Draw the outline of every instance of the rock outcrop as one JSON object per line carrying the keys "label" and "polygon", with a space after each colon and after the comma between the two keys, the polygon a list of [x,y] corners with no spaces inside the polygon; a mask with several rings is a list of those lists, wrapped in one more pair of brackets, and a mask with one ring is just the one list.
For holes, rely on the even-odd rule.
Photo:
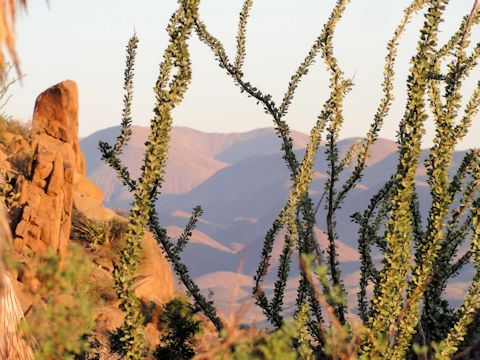
{"label": "rock outcrop", "polygon": [[36,143],[42,144],[49,143],[58,143],[57,140],[63,143],[70,145],[65,153],[68,164],[81,174],[85,176],[85,161],[80,149],[78,137],[78,91],[76,83],[70,80],[66,80],[46,90],[37,98],[32,122],[32,137],[34,148]]}
{"label": "rock outcrop", "polygon": [[[19,250],[30,250],[38,254],[52,247],[64,258],[71,235],[72,212],[74,208],[89,219],[102,222],[108,221],[115,217],[120,221],[128,220],[102,205],[104,195],[85,175],[85,161],[79,146],[78,135],[78,90],[75,82],[67,80],[46,90],[37,98],[32,123],[32,133],[31,146],[27,144],[22,146],[33,150],[33,161],[30,175],[25,178],[20,175],[17,185],[21,194],[19,202],[22,212],[15,230],[15,244]],[[168,263],[152,236],[147,232],[142,242],[143,254],[142,262],[136,275],[136,286],[137,294],[141,299],[161,305],[173,297],[174,278]],[[109,270],[113,269],[112,259],[101,259],[102,263],[109,262]]]}
{"label": "rock outcrop", "polygon": [[15,244],[20,249],[29,249],[36,253],[41,253],[50,247],[54,249],[63,257],[66,253],[70,235],[73,200],[73,181],[75,176],[85,175],[85,163],[79,147],[78,138],[78,90],[75,82],[67,80],[48,89],[38,97],[35,106],[32,123],[32,136],[33,162],[30,177],[21,184],[21,193],[20,203],[24,206],[21,218],[15,230]]}
{"label": "rock outcrop", "polygon": [[[78,132],[78,92],[76,82],[66,80],[48,89],[37,98],[33,116],[30,143],[26,138],[10,136],[8,152],[0,148],[0,170],[13,176],[16,193],[20,194],[18,201],[9,214],[11,219],[15,246],[22,261],[28,261],[28,256],[22,256],[30,252],[40,255],[49,248],[55,249],[63,261],[68,261],[67,250],[71,237],[72,221],[75,216],[83,216],[90,221],[107,226],[113,222],[127,223],[129,220],[103,205],[104,193],[85,176],[86,163],[79,147]],[[118,308],[119,303],[113,288],[113,274],[114,264],[118,259],[121,247],[108,243],[95,250],[85,243],[85,251],[95,268],[89,281],[99,297],[106,301],[101,308],[97,309],[97,325],[94,335],[99,339],[108,340],[109,332],[115,330],[123,321],[123,315]],[[134,279],[137,296],[146,304],[153,303],[160,307],[174,297],[174,276],[168,263],[154,238],[147,231],[143,239],[140,265]],[[24,310],[32,304],[32,287],[27,278],[15,273],[15,285]],[[149,324],[150,344],[155,347],[160,336],[155,324]]]}

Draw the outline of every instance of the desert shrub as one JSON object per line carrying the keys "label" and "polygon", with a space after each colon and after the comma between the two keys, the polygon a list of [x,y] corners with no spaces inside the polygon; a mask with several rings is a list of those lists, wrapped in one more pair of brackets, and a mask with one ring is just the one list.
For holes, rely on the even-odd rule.
{"label": "desert shrub", "polygon": [[[33,152],[28,143],[30,130],[27,125],[13,120],[6,119],[0,116],[0,145],[3,145],[3,149],[8,156],[8,160],[12,166],[13,170],[28,179],[31,175],[33,160]],[[18,140],[18,136],[20,136],[26,146],[21,147],[15,142]]]}
{"label": "desert shrub", "polygon": [[109,243],[109,236],[106,222],[101,222],[89,219],[85,215],[80,212],[75,210],[72,217],[72,221],[71,238],[84,244],[88,247],[94,249],[102,245]]}
{"label": "desert shrub", "polygon": [[31,134],[30,124],[28,123],[22,122],[18,120],[12,119],[4,115],[0,117],[0,142],[6,146],[10,145],[9,144],[5,135],[7,133],[14,135],[20,135],[23,139],[28,140]]}
{"label": "desert shrub", "polygon": [[116,218],[104,221],[100,221],[87,218],[84,214],[77,210],[73,210],[72,223],[71,238],[81,243],[94,250],[104,246],[111,246],[120,247],[122,246],[121,242],[126,232],[127,223],[126,222]]}
{"label": "desert shrub", "polygon": [[114,213],[122,217],[128,218],[126,217],[128,217],[128,213],[125,209],[119,208],[115,208],[117,209],[113,209]]}
{"label": "desert shrub", "polygon": [[120,329],[116,329],[116,330],[110,333],[108,339],[108,343],[109,351],[113,354],[115,354],[123,358],[126,355],[126,351],[123,344],[122,337],[122,330]]}
{"label": "desert shrub", "polygon": [[196,315],[198,311],[185,299],[177,297],[166,304],[158,319],[158,327],[162,334],[161,343],[157,348],[154,355],[156,359],[189,359],[193,357],[195,353],[194,348],[195,344],[194,337],[201,329],[201,323]]}
{"label": "desert shrub", "polygon": [[[252,342],[241,342],[235,346],[229,357],[236,360],[256,359],[269,360],[285,360],[310,359],[300,357],[295,348],[295,326],[291,324],[284,324],[281,328],[257,339]],[[220,360],[223,357],[219,356]]]}
{"label": "desert shrub", "polygon": [[32,175],[33,157],[33,152],[31,148],[27,147],[20,150],[15,151],[10,155],[9,160],[14,170],[25,178],[30,180]]}
{"label": "desert shrub", "polygon": [[151,323],[155,321],[156,321],[158,315],[160,311],[160,310],[159,306],[154,302],[150,301],[145,302],[143,300],[141,303],[141,308],[142,314],[144,318],[145,324]]}
{"label": "desert shrub", "polygon": [[94,308],[93,297],[87,281],[88,274],[92,271],[92,266],[87,257],[78,245],[72,244],[69,249],[69,254],[62,267],[58,254],[50,250],[38,259],[30,259],[28,266],[23,275],[24,282],[33,286],[31,290],[33,298],[32,306],[29,311],[25,325],[25,331],[35,339],[35,359],[74,359],[75,355],[81,354],[88,351],[88,343],[84,336],[90,333],[94,325]]}
{"label": "desert shrub", "polygon": [[18,202],[20,195],[15,188],[15,178],[12,174],[5,172],[7,171],[0,170],[0,201],[2,201],[8,211],[9,211],[18,205]]}
{"label": "desert shrub", "polygon": [[113,252],[118,256],[120,255],[121,251],[125,244],[125,237],[127,230],[128,223],[124,220],[113,218],[108,223],[108,231],[110,235],[110,246]]}
{"label": "desert shrub", "polygon": [[13,169],[17,171],[20,175],[24,176],[26,179],[30,179],[32,174],[33,158],[33,152],[30,148],[26,148],[16,152],[11,155],[9,159]]}
{"label": "desert shrub", "polygon": [[[300,323],[297,320],[289,319],[279,329],[268,331],[262,330],[252,334],[246,334],[242,333],[235,335],[235,339],[229,342],[229,346],[220,345],[216,348],[208,349],[208,354],[199,354],[198,359],[221,359],[244,360],[250,359],[273,360],[312,360],[316,358],[311,349],[305,351],[301,350],[298,343]],[[227,336],[227,342],[229,337]]]}

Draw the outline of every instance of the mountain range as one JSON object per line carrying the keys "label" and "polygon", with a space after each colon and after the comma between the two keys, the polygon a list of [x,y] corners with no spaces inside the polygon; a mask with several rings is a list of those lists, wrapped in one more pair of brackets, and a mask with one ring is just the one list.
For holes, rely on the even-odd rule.
{"label": "mountain range", "polygon": [[[287,199],[290,187],[289,174],[282,156],[280,141],[273,128],[264,128],[242,133],[221,134],[203,132],[184,127],[173,127],[164,185],[157,206],[161,221],[173,238],[178,237],[193,208],[198,205],[202,206],[204,214],[182,256],[190,271],[204,291],[214,290],[216,303],[226,312],[234,310],[240,303],[249,299],[253,282],[252,278],[259,260],[265,234]],[[353,213],[365,209],[370,198],[395,171],[398,156],[396,142],[380,138],[372,148],[367,168],[360,183],[351,191],[337,217],[339,258],[350,300],[355,301],[359,275],[359,259],[356,242],[358,229],[350,218]],[[100,140],[113,143],[120,130],[119,126],[99,131],[83,139],[79,144],[87,160],[87,175],[105,194],[104,204],[113,209],[128,209],[132,196],[124,187],[110,168],[101,161],[98,146]],[[123,160],[135,177],[139,174],[148,128],[135,126],[131,140],[123,153]],[[324,145],[322,145],[316,157],[314,178],[310,192],[314,201],[318,201],[323,192],[327,171]],[[417,173],[417,187],[424,212],[428,210],[430,200],[426,169],[421,165]],[[472,272],[467,270],[449,287],[448,295],[456,303],[463,298],[464,286]],[[309,136],[300,132],[292,132],[297,157],[302,158]],[[317,237],[322,247],[326,246],[327,239],[323,231],[325,214],[324,208],[320,206],[317,217],[318,222]],[[298,278],[298,270],[294,269],[287,290],[287,305],[295,300],[295,284]],[[340,156],[344,155],[357,139],[349,138],[339,142]],[[460,163],[465,152],[457,152],[454,157],[453,171]],[[249,322],[260,318],[258,311],[251,310]],[[278,256],[274,255],[271,274],[275,274]],[[279,241],[274,248],[274,254],[279,255],[282,245]],[[267,278],[267,289],[273,285],[274,277]],[[349,173],[348,168],[340,179],[340,185]],[[422,160],[427,155],[424,150]]]}

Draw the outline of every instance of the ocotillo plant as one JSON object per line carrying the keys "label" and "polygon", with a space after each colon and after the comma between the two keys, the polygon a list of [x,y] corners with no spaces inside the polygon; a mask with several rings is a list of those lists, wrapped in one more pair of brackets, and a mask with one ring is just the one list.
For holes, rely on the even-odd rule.
{"label": "ocotillo plant", "polygon": [[[367,323],[371,330],[388,338],[393,331],[395,335],[385,354],[392,358],[403,358],[419,325],[419,305],[424,298],[422,329],[428,332],[426,341],[441,341],[435,356],[439,358],[449,358],[457,349],[463,339],[463,335],[478,309],[478,275],[476,275],[462,307],[441,325],[451,327],[434,329],[431,325],[439,324],[445,304],[441,304],[440,297],[449,278],[458,272],[471,256],[475,256],[477,239],[476,204],[468,209],[478,190],[478,152],[468,153],[454,178],[449,180],[449,172],[455,147],[465,135],[480,105],[479,88],[475,90],[462,115],[459,115],[462,84],[476,65],[479,57],[479,43],[469,55],[467,51],[472,28],[479,21],[478,4],[476,3],[471,13],[465,17],[458,32],[442,47],[437,46],[438,29],[447,1],[430,1],[417,54],[414,58],[409,83],[409,92],[407,110],[401,124],[399,135],[400,159],[391,189],[379,197],[390,194],[385,234],[382,239],[385,252],[384,266],[377,276],[373,276],[376,287]],[[426,229],[422,228],[415,193],[415,174],[418,164],[425,121],[428,117],[426,110],[428,100],[436,127],[434,144],[425,163],[427,170],[432,202],[428,216]],[[472,230],[472,249],[456,263],[454,259],[458,247]],[[411,243],[416,246],[415,263],[411,266]],[[441,62],[447,62],[447,74],[441,74]],[[462,194],[465,178],[469,173],[472,177]],[[364,347],[364,354],[368,354],[371,343]],[[470,212],[464,223],[460,223],[466,213]],[[455,204],[456,197],[460,193],[460,200]],[[375,235],[369,241],[375,241]]]}
{"label": "ocotillo plant", "polygon": [[[438,45],[438,32],[448,0],[414,0],[405,10],[403,17],[387,47],[381,98],[370,129],[363,141],[354,144],[341,159],[338,148],[339,133],[345,121],[343,113],[344,98],[353,85],[344,75],[334,55],[333,39],[336,27],[347,8],[349,0],[337,0],[328,20],[309,52],[293,76],[279,105],[245,79],[243,69],[246,53],[246,28],[253,0],[246,0],[240,13],[235,60],[231,63],[221,42],[208,32],[198,13],[198,1],[182,0],[168,27],[170,38],[155,90],[157,101],[141,177],[137,180],[132,179],[120,159],[121,150],[130,137],[133,66],[137,39],[133,38],[129,44],[125,77],[126,94],[121,133],[114,147],[101,142],[102,157],[114,168],[127,187],[135,193],[126,246],[122,254],[122,262],[115,272],[117,290],[128,319],[122,329],[124,346],[129,357],[138,359],[142,355],[141,317],[133,289],[133,279],[141,237],[146,226],[152,231],[196,304],[220,331],[223,327],[211,303],[202,296],[179,257],[202,210],[196,207],[182,237],[174,244],[160,226],[154,207],[163,178],[171,121],[170,112],[181,100],[190,79],[190,67],[187,40],[193,26],[202,41],[210,47],[220,65],[241,89],[256,100],[272,118],[282,146],[292,185],[288,199],[266,235],[253,290],[254,297],[270,322],[278,329],[284,324],[284,294],[296,246],[300,258],[311,256],[319,268],[318,279],[314,281],[307,267],[300,266],[301,279],[298,286],[296,318],[301,320],[299,349],[310,345],[321,358],[351,357],[401,359],[412,353],[412,341],[416,331],[420,334],[422,345],[427,345],[432,356],[441,359],[448,358],[457,351],[476,316],[480,302],[480,215],[478,198],[480,158],[477,151],[468,152],[452,179],[450,173],[455,148],[465,135],[480,106],[480,83],[460,116],[462,84],[471,74],[480,56],[480,43],[470,50],[471,31],[480,21],[478,1],[464,19],[459,29],[443,47]],[[361,266],[359,313],[364,325],[358,334],[348,316],[337,251],[336,215],[350,192],[361,180],[369,154],[393,102],[394,68],[399,40],[413,16],[424,9],[425,18],[408,80],[406,109],[398,133],[399,160],[396,172],[372,199],[365,213],[352,216],[359,225],[359,246]],[[300,161],[295,154],[289,127],[285,118],[300,82],[320,55],[330,75],[330,94],[312,128],[304,157]],[[419,165],[425,122],[433,117],[436,134],[426,164],[432,201],[425,226],[415,182],[415,175]],[[449,309],[442,294],[447,283],[470,259],[474,261],[476,274],[462,306],[456,311]],[[309,192],[315,158],[324,131],[326,140],[326,157],[329,170],[324,192],[316,204]],[[283,228],[285,236],[272,299],[261,288],[271,263],[273,246]],[[326,255],[319,247],[314,232],[318,213],[323,203],[328,245]],[[357,344],[342,352],[332,351],[332,344],[339,344],[339,339],[343,342],[353,341]],[[459,247],[469,239],[472,244],[470,250],[456,261]],[[372,257],[373,247],[378,247],[384,257],[381,264],[375,264]],[[340,176],[353,164],[353,170],[344,183],[340,183]],[[333,324],[327,332],[324,314],[328,316]],[[373,295],[367,292],[368,284],[373,284]],[[175,76],[170,75],[174,69],[179,70]]]}
{"label": "ocotillo plant", "polygon": [[223,326],[212,305],[201,293],[189,275],[185,266],[181,261],[179,255],[190,236],[198,217],[202,214],[200,208],[195,209],[184,233],[176,245],[169,239],[165,230],[159,225],[154,206],[162,185],[168,151],[168,146],[172,124],[171,112],[182,100],[191,78],[190,58],[187,41],[193,26],[193,20],[198,8],[199,0],[180,1],[178,10],[172,15],[167,30],[169,37],[169,44],[164,54],[155,88],[156,103],[154,109],[154,116],[151,122],[150,133],[146,146],[146,151],[140,177],[132,180],[127,168],[122,163],[120,157],[123,147],[131,137],[131,107],[133,95],[133,71],[138,40],[134,34],[127,47],[127,58],[125,74],[125,93],[121,132],[114,146],[101,142],[100,146],[103,159],[116,170],[119,177],[134,194],[133,204],[129,214],[129,223],[126,235],[126,244],[121,254],[121,262],[114,272],[116,291],[122,302],[121,307],[126,316],[121,332],[121,340],[127,358],[142,359],[144,350],[143,329],[143,317],[141,313],[139,301],[135,294],[133,280],[138,264],[138,257],[145,229],[149,228],[162,247],[177,273],[197,305],[211,320],[219,330]]}
{"label": "ocotillo plant", "polygon": [[[254,292],[258,303],[263,309],[270,321],[278,327],[283,323],[281,314],[283,299],[283,293],[290,266],[293,241],[295,235],[298,239],[298,248],[301,253],[315,253],[320,264],[323,256],[316,243],[314,234],[315,216],[320,203],[315,211],[314,204],[307,191],[312,177],[313,158],[318,148],[321,133],[327,129],[327,157],[329,164],[329,179],[326,184],[325,192],[321,199],[326,199],[326,221],[328,228],[329,247],[327,261],[333,286],[342,288],[336,250],[335,214],[349,191],[357,184],[366,165],[369,150],[376,139],[384,119],[387,115],[393,98],[393,68],[397,52],[396,47],[399,39],[412,15],[424,5],[427,1],[416,1],[406,10],[403,18],[388,46],[383,85],[384,94],[370,130],[364,142],[353,146],[343,159],[339,158],[337,143],[339,133],[343,123],[343,98],[352,85],[352,81],[345,79],[333,53],[333,37],[336,26],[343,14],[349,1],[338,1],[322,31],[298,69],[292,77],[281,103],[278,107],[269,95],[264,94],[244,78],[241,68],[245,57],[245,38],[246,24],[252,4],[247,0],[241,12],[237,40],[237,53],[235,63],[231,64],[221,42],[209,33],[205,25],[197,18],[196,23],[197,34],[213,51],[221,67],[225,69],[242,91],[254,98],[263,105],[265,111],[272,116],[277,132],[282,141],[282,148],[293,182],[291,195],[286,206],[289,210],[283,210],[266,236],[261,262],[257,272]],[[320,53],[330,73],[330,83],[331,93],[312,131],[306,154],[300,165],[295,155],[289,127],[284,120],[300,82],[307,73]],[[280,280],[276,283],[274,298],[270,304],[261,289],[261,284],[270,264],[271,252],[277,233],[286,224],[288,229],[278,275]],[[318,321],[321,321],[320,308],[303,274],[297,300],[299,308],[307,297]],[[337,192],[337,186],[340,173],[345,170],[356,156],[357,162],[352,174]],[[345,308],[343,303],[334,305],[341,322],[345,322]]]}
{"label": "ocotillo plant", "polygon": [[[288,202],[275,221],[266,236],[261,262],[257,271],[254,295],[267,317],[276,327],[280,327],[283,321],[282,308],[284,291],[290,267],[294,238],[298,234],[298,249],[303,252],[313,252],[316,248],[313,236],[313,228],[315,221],[313,202],[308,195],[308,187],[313,175],[312,168],[314,156],[320,143],[321,135],[334,112],[334,96],[342,97],[350,86],[350,82],[338,78],[337,88],[333,89],[331,97],[326,103],[312,131],[306,154],[300,165],[293,150],[293,141],[290,135],[289,127],[283,118],[287,113],[296,90],[303,76],[307,74],[310,67],[326,41],[326,33],[333,29],[341,16],[347,2],[342,0],[338,3],[322,36],[318,38],[307,56],[293,76],[280,106],[277,106],[270,95],[266,95],[243,78],[242,66],[245,56],[245,40],[246,24],[253,1],[245,1],[241,12],[237,40],[237,51],[235,63],[231,63],[220,41],[210,34],[199,18],[196,22],[196,29],[200,39],[212,49],[221,67],[225,69],[242,91],[254,98],[263,105],[265,111],[272,116],[276,130],[282,141],[282,148],[284,152],[284,158],[291,173],[291,178],[294,183],[291,195]],[[269,266],[274,241],[277,234],[284,226],[288,227],[285,238],[285,244],[282,254],[273,300],[269,302],[261,288],[261,284]],[[298,295],[298,302],[299,308],[307,297],[316,315],[317,324],[322,321],[321,310],[313,291],[303,275]],[[302,216],[297,218],[297,209],[301,210]],[[337,273],[336,261],[332,260],[336,267],[331,273]],[[312,329],[316,328],[313,323]],[[332,258],[336,256],[332,253]]]}
{"label": "ocotillo plant", "polygon": [[[360,224],[359,241],[362,264],[361,290],[359,296],[359,310],[369,335],[363,339],[360,357],[370,358],[381,355],[387,358],[403,358],[410,349],[413,334],[418,330],[421,304],[426,327],[438,323],[443,299],[439,298],[448,279],[473,257],[476,262],[478,225],[477,202],[464,219],[478,189],[477,171],[478,161],[477,153],[469,153],[458,173],[450,181],[449,172],[455,147],[465,135],[480,105],[478,87],[466,106],[464,116],[459,116],[462,84],[477,64],[480,43],[468,54],[472,27],[479,22],[478,0],[457,31],[442,48],[437,45],[437,36],[447,0],[416,0],[408,7],[387,48],[388,52],[384,70],[383,95],[369,132],[362,143],[354,145],[343,159],[339,158],[337,143],[340,130],[344,122],[343,100],[352,84],[343,74],[333,53],[333,35],[349,1],[338,0],[323,30],[290,82],[280,105],[245,79],[242,69],[246,51],[246,27],[253,0],[246,0],[240,14],[235,61],[231,62],[221,42],[208,31],[206,25],[197,17],[194,22],[198,36],[213,52],[219,64],[241,90],[261,104],[267,114],[271,115],[277,132],[282,141],[284,158],[291,173],[292,187],[288,201],[267,233],[253,291],[256,299],[270,322],[277,327],[282,326],[284,293],[295,242],[300,254],[315,254],[317,264],[327,264],[330,281],[322,286],[325,295],[342,294],[343,288],[336,250],[335,215],[349,193],[361,179],[369,153],[393,101],[393,81],[398,42],[412,16],[426,7],[425,22],[421,30],[417,54],[413,58],[408,84],[408,101],[398,134],[399,158],[397,172],[372,200],[364,214],[355,214],[354,219]],[[312,131],[304,158],[300,163],[294,152],[289,126],[284,119],[299,83],[320,53],[329,71],[331,93]],[[325,200],[327,234],[329,242],[326,259],[316,243],[314,231],[316,209],[308,191],[312,175],[313,160],[323,130],[326,130],[328,177],[320,202]],[[446,358],[456,351],[479,306],[477,274],[462,307],[450,319],[451,325],[438,337],[428,336],[428,345],[432,339],[440,342],[435,357]],[[425,124],[429,116],[426,105],[430,105],[436,131],[434,143],[426,162],[432,201],[425,229],[423,225],[415,187],[415,173],[418,167]],[[297,311],[306,314],[302,305],[309,301],[311,334],[321,353],[324,342],[319,327],[323,322],[322,307],[314,293],[314,286],[303,270],[297,297]],[[270,265],[272,249],[278,233],[285,226],[286,233],[272,300],[268,300],[261,286]],[[327,296],[339,322],[347,325],[345,302]],[[472,249],[455,263],[451,264],[460,245],[472,231]],[[371,254],[371,246],[378,246],[384,253],[381,270],[374,267]],[[339,176],[356,157],[356,164],[349,178],[338,188]],[[455,201],[468,174],[472,177],[456,208]],[[367,285],[372,281],[375,286],[373,298],[367,298]],[[441,65],[446,62],[448,71],[443,75]],[[410,250],[415,245],[415,256]]]}

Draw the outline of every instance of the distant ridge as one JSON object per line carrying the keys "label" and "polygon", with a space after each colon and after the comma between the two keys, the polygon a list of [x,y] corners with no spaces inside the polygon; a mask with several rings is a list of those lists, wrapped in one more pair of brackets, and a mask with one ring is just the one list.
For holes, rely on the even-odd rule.
{"label": "distant ridge", "polygon": [[[220,306],[226,308],[237,285],[241,288],[239,301],[249,299],[251,278],[257,266],[265,234],[286,200],[290,189],[290,177],[282,156],[280,141],[273,128],[264,128],[242,133],[207,133],[184,127],[175,127],[172,132],[169,157],[166,173],[166,181],[157,205],[162,225],[169,229],[169,235],[175,238],[186,222],[193,207],[201,205],[205,212],[192,239],[182,255],[192,275],[200,280],[200,285],[206,293],[213,285]],[[371,197],[396,170],[397,157],[397,144],[392,140],[378,139],[372,148],[367,168],[359,184],[352,190],[337,217],[339,241],[338,245],[339,257],[343,273],[349,280],[347,286],[352,293],[351,301],[355,301],[359,264],[356,239],[358,229],[351,219],[353,212],[365,210]],[[114,173],[101,162],[97,147],[99,140],[112,142],[121,128],[115,127],[100,131],[83,139],[80,144],[87,159],[87,176],[106,193],[106,204],[112,208],[128,208],[131,196],[116,178]],[[143,148],[148,132],[148,128],[134,127],[132,139],[124,154],[124,161],[130,169],[138,170],[142,160]],[[312,200],[317,202],[323,192],[327,172],[325,149],[322,144],[316,157],[311,192]],[[422,204],[428,204],[430,200],[425,169],[423,165],[424,151],[417,174],[417,187]],[[308,140],[308,134],[294,131],[292,135],[297,155],[301,158]],[[326,247],[324,216],[324,209],[320,205],[316,233],[320,246]],[[338,145],[340,156],[344,156],[358,138],[350,138],[339,141]],[[298,270],[294,270],[288,285],[293,289],[298,278]],[[464,152],[457,152],[454,157],[454,168],[460,164]],[[458,278],[457,288],[470,274],[462,274]],[[280,240],[273,252],[279,255],[282,245]],[[242,273],[237,274],[240,262],[244,263]],[[276,261],[274,256],[272,262],[274,274]],[[267,291],[273,285],[268,283],[264,285]],[[296,299],[293,291],[290,299]],[[347,179],[341,178],[341,183]]]}
{"label": "distant ridge", "polygon": [[[169,159],[167,164],[166,181],[162,188],[163,194],[183,194],[192,189],[220,170],[234,163],[253,156],[278,152],[280,148],[280,144],[272,128],[264,128],[242,133],[221,134],[217,133],[208,133],[184,127],[174,127],[171,136]],[[120,130],[120,127],[112,127],[97,132],[82,139],[81,144],[82,151],[89,160],[87,170],[89,177],[105,192],[107,205],[114,204],[117,200],[123,203],[131,198],[116,177],[114,171],[104,164],[100,159],[98,148],[99,141],[113,142]],[[149,129],[146,127],[134,126],[132,138],[124,152],[123,159],[134,175],[139,175],[139,170]],[[293,132],[293,138],[298,148],[305,147],[308,140],[308,135],[298,132]]]}

